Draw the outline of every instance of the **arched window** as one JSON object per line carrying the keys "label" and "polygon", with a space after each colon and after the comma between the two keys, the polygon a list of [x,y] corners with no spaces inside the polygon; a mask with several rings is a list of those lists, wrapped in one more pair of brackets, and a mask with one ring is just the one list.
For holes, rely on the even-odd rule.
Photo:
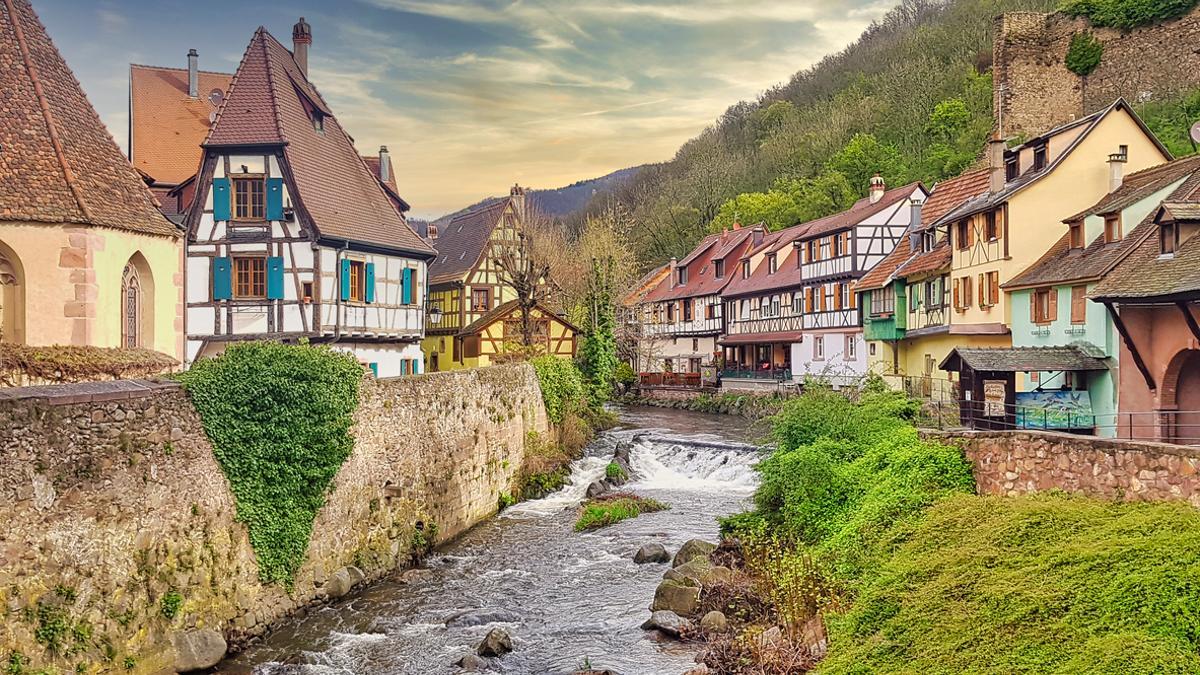
{"label": "arched window", "polygon": [[11,257],[0,247],[0,342],[18,343],[24,343],[23,326],[23,294],[21,274],[15,259]]}
{"label": "arched window", "polygon": [[143,308],[142,289],[137,269],[132,262],[125,266],[122,282],[121,305],[121,347],[134,348],[142,345],[142,312]]}

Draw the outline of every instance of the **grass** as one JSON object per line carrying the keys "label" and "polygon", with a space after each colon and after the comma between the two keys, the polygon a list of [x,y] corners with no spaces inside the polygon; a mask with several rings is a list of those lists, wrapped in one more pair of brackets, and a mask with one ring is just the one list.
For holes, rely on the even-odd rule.
{"label": "grass", "polygon": [[611,525],[621,521],[636,517],[644,513],[666,510],[669,506],[655,500],[626,493],[614,493],[597,498],[586,503],[575,525],[576,532],[596,529]]}
{"label": "grass", "polygon": [[625,471],[616,461],[609,463],[606,467],[605,473],[607,478],[611,480],[623,480],[628,477]]}

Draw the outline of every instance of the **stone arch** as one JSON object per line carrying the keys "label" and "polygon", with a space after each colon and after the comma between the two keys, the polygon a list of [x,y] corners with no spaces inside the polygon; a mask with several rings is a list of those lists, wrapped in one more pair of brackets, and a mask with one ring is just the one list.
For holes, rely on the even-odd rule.
{"label": "stone arch", "polygon": [[0,342],[23,344],[25,340],[25,293],[26,285],[23,267],[19,258],[13,250],[0,240]]}
{"label": "stone arch", "polygon": [[149,264],[140,251],[134,253],[127,262],[122,273],[119,308],[120,316],[120,347],[137,347],[154,348],[154,313],[155,309],[154,296],[154,277]]}
{"label": "stone arch", "polygon": [[1174,355],[1165,370],[1160,391],[1160,408],[1171,416],[1163,439],[1190,445],[1200,444],[1200,350],[1182,349]]}

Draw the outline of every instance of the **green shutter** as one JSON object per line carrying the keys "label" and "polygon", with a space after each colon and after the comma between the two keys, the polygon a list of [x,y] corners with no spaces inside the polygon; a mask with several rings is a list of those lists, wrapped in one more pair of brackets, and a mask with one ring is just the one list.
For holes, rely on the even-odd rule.
{"label": "green shutter", "polygon": [[378,368],[378,363],[374,362],[370,362],[368,366],[372,372],[377,379],[379,375]]}
{"label": "green shutter", "polygon": [[283,220],[283,178],[268,178],[266,182],[266,218],[269,220]]}
{"label": "green shutter", "polygon": [[407,267],[403,270],[402,285],[402,304],[408,305],[413,303],[413,269]]}
{"label": "green shutter", "polygon": [[212,292],[214,300],[228,300],[232,298],[232,271],[231,258],[227,257],[217,257],[213,258],[212,269]]}
{"label": "green shutter", "polygon": [[230,179],[226,177],[224,178],[214,178],[212,184],[214,220],[219,221],[227,221],[231,219],[231,200]]}
{"label": "green shutter", "polygon": [[413,374],[421,374],[423,366],[422,360],[418,359],[413,359]]}
{"label": "green shutter", "polygon": [[366,263],[364,267],[365,269],[365,291],[364,298],[366,303],[373,303],[375,300],[375,267],[374,263]]}
{"label": "green shutter", "polygon": [[279,300],[284,298],[284,282],[283,257],[267,257],[267,298],[271,300]]}
{"label": "green shutter", "polygon": [[340,297],[342,301],[349,301],[350,297],[350,272],[351,262],[347,259],[341,260],[340,275]]}

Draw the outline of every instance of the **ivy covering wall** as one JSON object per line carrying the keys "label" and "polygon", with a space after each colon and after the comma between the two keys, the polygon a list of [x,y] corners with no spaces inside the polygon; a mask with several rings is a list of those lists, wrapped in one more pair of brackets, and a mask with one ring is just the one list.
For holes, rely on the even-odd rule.
{"label": "ivy covering wall", "polygon": [[354,447],[350,431],[364,369],[351,356],[323,347],[254,342],[232,345],[218,358],[200,360],[178,377],[194,401],[215,454],[236,499],[238,519],[247,526],[263,583],[278,583],[291,590],[296,573],[305,558],[315,516],[324,503],[331,482]]}

